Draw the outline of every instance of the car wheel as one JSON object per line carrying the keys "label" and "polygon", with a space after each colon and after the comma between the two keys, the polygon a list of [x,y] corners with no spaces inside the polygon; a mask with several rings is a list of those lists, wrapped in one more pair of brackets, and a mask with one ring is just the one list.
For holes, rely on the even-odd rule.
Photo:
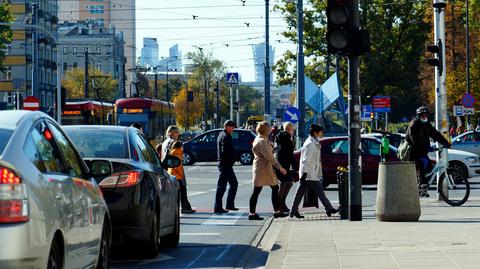
{"label": "car wheel", "polygon": [[100,245],[99,256],[96,268],[99,269],[105,269],[109,268],[110,252],[110,234],[109,229],[108,222],[105,221],[103,225],[101,239]]}
{"label": "car wheel", "polygon": [[195,162],[192,154],[188,152],[184,152],[183,157],[183,165],[193,165]]}
{"label": "car wheel", "polygon": [[144,252],[148,259],[149,258],[155,258],[158,254],[160,247],[160,232],[158,219],[158,215],[160,215],[155,210],[152,220],[151,228],[150,237],[148,241],[145,245],[145,252]]}
{"label": "car wheel", "polygon": [[55,238],[52,243],[48,259],[48,263],[47,268],[50,269],[59,269],[63,268],[63,257],[61,247],[59,243],[57,238]]}
{"label": "car wheel", "polygon": [[240,154],[240,163],[243,165],[249,165],[253,163],[253,158],[252,153],[246,152],[244,152]]}
{"label": "car wheel", "polygon": [[467,168],[463,163],[456,161],[453,161],[449,162],[449,168],[453,170],[457,171],[462,174],[464,178],[468,178],[468,172]]}
{"label": "car wheel", "polygon": [[174,224],[174,231],[170,234],[166,236],[165,237],[162,241],[162,244],[169,247],[175,247],[178,245],[180,236],[180,212],[179,208],[180,208],[179,202],[177,202],[175,217]]}

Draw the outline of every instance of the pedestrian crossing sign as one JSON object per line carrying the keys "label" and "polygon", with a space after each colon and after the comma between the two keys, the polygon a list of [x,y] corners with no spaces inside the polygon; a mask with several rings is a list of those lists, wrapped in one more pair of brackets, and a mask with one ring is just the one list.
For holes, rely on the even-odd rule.
{"label": "pedestrian crossing sign", "polygon": [[227,73],[226,77],[228,85],[229,84],[238,84],[239,82],[239,74],[237,72],[233,72],[231,73]]}

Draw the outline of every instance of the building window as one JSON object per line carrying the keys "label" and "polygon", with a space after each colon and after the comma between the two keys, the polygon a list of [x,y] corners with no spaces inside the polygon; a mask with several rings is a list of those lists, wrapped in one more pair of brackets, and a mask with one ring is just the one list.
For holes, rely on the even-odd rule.
{"label": "building window", "polygon": [[63,71],[66,71],[68,69],[68,65],[65,61],[63,64]]}
{"label": "building window", "polygon": [[73,54],[77,54],[77,45],[73,45]]}
{"label": "building window", "polygon": [[74,67],[72,68],[77,68],[77,62],[74,62],[72,66]]}
{"label": "building window", "polygon": [[100,55],[101,51],[101,47],[102,46],[98,45],[96,47],[96,53],[99,53]]}
{"label": "building window", "polygon": [[63,54],[67,54],[68,50],[68,49],[67,45],[64,45],[63,48]]}

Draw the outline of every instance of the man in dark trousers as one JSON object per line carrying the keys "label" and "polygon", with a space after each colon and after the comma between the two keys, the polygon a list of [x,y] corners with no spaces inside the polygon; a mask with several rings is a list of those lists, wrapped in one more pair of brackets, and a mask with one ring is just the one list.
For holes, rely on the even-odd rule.
{"label": "man in dark trousers", "polygon": [[[430,144],[430,138],[448,148],[452,145],[443,137],[441,133],[434,128],[429,122],[428,117],[429,113],[427,107],[421,106],[416,111],[416,116],[409,124],[406,134],[406,140],[411,146],[410,160],[415,161],[417,169],[420,169],[420,182],[419,184],[421,188],[426,188],[428,185],[428,180],[425,175],[432,170],[432,165],[428,156],[431,147]],[[425,192],[424,195],[426,196],[429,194]]]}
{"label": "man in dark trousers", "polygon": [[[232,134],[235,128],[235,124],[231,119],[224,122],[224,129],[220,133],[217,140],[217,148],[218,166],[220,173],[217,185],[216,197],[215,201],[214,210],[215,213],[227,213],[229,210],[234,211],[238,211],[239,209],[235,207],[235,198],[238,186],[238,182],[235,174],[233,168],[235,161],[235,156],[232,138]],[[223,196],[226,190],[227,183],[230,185],[227,198],[226,209],[223,208],[222,203]]]}

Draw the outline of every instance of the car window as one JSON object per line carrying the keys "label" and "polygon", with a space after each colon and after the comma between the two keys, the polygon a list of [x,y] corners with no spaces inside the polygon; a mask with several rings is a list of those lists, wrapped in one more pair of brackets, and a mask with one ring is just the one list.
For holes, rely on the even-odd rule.
{"label": "car window", "polygon": [[137,134],[143,142],[143,143],[146,147],[146,149],[148,153],[150,159],[152,159],[152,163],[156,165],[159,165],[160,163],[158,156],[155,151],[151,145],[145,138],[146,137],[140,136],[142,135]]}
{"label": "car window", "polygon": [[13,131],[11,130],[4,129],[0,129],[0,155],[1,155],[9,140],[13,133]]}
{"label": "car window", "polygon": [[[34,128],[27,139],[26,144],[24,151],[27,156],[37,167],[41,172],[56,173],[62,173],[63,169],[63,164],[61,161],[60,153],[56,149],[54,146],[53,136],[49,130],[39,124],[36,128]],[[38,155],[37,157],[36,152]]]}
{"label": "car window", "polygon": [[365,154],[370,155],[379,156],[380,154],[380,145],[378,142],[368,139],[366,140],[362,140],[362,148]]}
{"label": "car window", "polygon": [[61,131],[57,127],[52,124],[48,123],[48,127],[52,132],[57,142],[58,147],[64,158],[65,163],[66,167],[66,171],[68,175],[82,178],[84,175],[81,166],[81,161],[75,151],[76,150]]}
{"label": "car window", "polygon": [[201,140],[202,142],[209,143],[216,143],[219,132],[210,132],[206,134],[205,135]]}
{"label": "car window", "polygon": [[462,142],[472,142],[474,141],[474,137],[473,132],[472,134],[468,134],[463,136],[462,138]]}
{"label": "car window", "polygon": [[73,142],[83,158],[115,158],[124,159],[128,158],[125,139],[125,133],[116,131],[101,130],[102,135],[98,135],[99,130],[95,129],[67,129],[66,132]]}
{"label": "car window", "polygon": [[242,135],[240,131],[234,131],[232,135],[232,139],[234,140],[238,140]]}
{"label": "car window", "polygon": [[153,164],[158,164],[158,161],[153,153],[149,151],[149,150],[146,144],[140,136],[140,135],[137,134],[134,136],[135,142],[140,150],[143,157],[145,161],[146,161]]}
{"label": "car window", "polygon": [[330,148],[332,153],[337,154],[348,154],[349,145],[349,141],[347,140],[338,140],[330,144]]}

